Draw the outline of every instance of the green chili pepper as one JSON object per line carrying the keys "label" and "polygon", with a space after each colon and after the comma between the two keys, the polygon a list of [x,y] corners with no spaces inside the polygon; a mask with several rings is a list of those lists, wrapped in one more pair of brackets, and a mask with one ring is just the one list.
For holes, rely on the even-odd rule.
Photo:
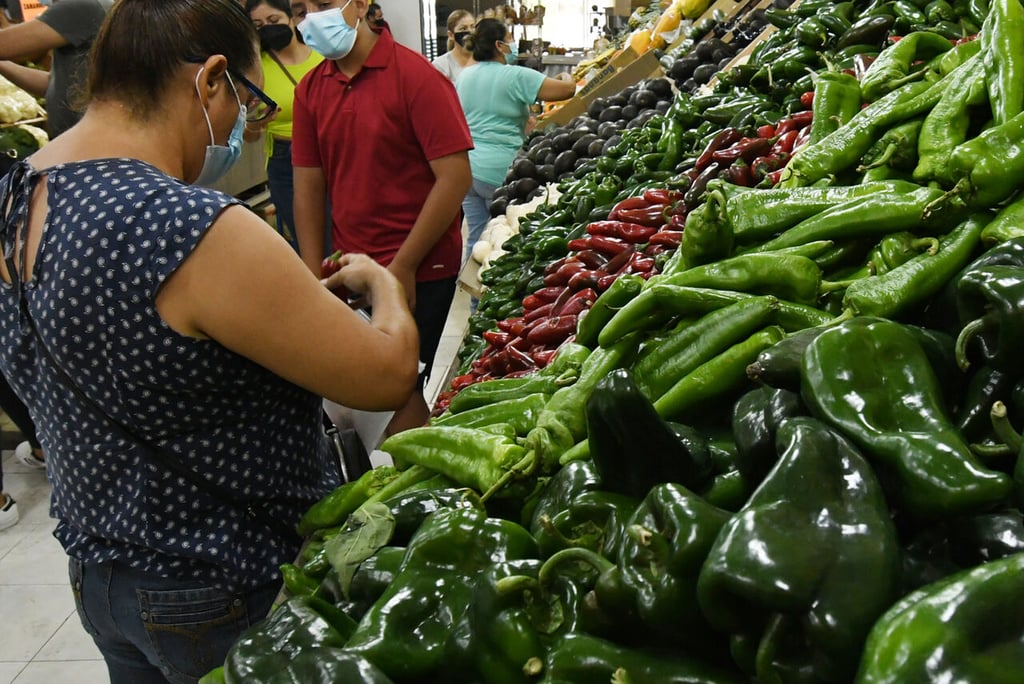
{"label": "green chili pepper", "polygon": [[1024,110],[1024,7],[1016,0],[993,0],[979,36],[987,77],[989,99],[995,123],[1000,125],[1010,121]]}
{"label": "green chili pepper", "polygon": [[688,214],[681,243],[678,249],[679,258],[676,262],[676,268],[670,269],[666,265],[666,273],[671,274],[683,269],[728,257],[732,253],[733,243],[732,227],[725,215],[724,209],[726,200],[722,193],[712,190],[705,193],[705,200],[702,205]]}
{"label": "green chili pepper", "polygon": [[979,241],[981,232],[987,222],[987,217],[976,216],[966,220],[950,233],[940,240],[938,252],[931,254],[926,252],[914,257],[907,262],[883,275],[856,280],[847,287],[842,304],[855,315],[892,317],[935,294],[968,262]]}
{"label": "green chili pepper", "polygon": [[641,352],[633,368],[637,383],[645,395],[653,400],[660,397],[682,378],[723,350],[747,337],[768,324],[780,304],[775,297],[759,296],[742,300],[706,314],[697,321],[679,329],[658,344]]}
{"label": "green chili pepper", "polygon": [[867,261],[870,266],[871,275],[880,275],[888,272],[902,265],[923,252],[934,255],[939,251],[939,241],[934,237],[919,238],[911,232],[903,231],[885,236],[869,253]]}
{"label": "green chili pepper", "polygon": [[712,474],[712,466],[706,444],[702,446],[690,439],[680,439],[675,430],[658,415],[651,401],[641,392],[628,369],[616,369],[600,380],[587,402],[586,413],[590,454],[605,489],[639,498],[660,482],[676,482],[694,489],[703,486]]}
{"label": "green chili pepper", "polygon": [[979,54],[981,47],[981,41],[975,40],[971,40],[959,44],[955,46],[950,50],[935,58],[929,63],[929,70],[936,72],[942,77],[947,76],[964,63],[974,56]]}
{"label": "green chili pepper", "polygon": [[453,414],[445,414],[431,420],[431,425],[473,428],[481,428],[498,423],[506,423],[512,426],[516,435],[524,436],[535,426],[538,415],[545,405],[550,395],[542,393],[533,393],[520,398],[509,399]]}
{"label": "green chili pepper", "polygon": [[876,183],[867,183],[851,186],[836,186],[743,190],[732,194],[727,198],[726,211],[737,242],[746,243],[759,242],[829,208],[859,197],[865,197],[878,193],[906,193],[918,189],[918,184],[901,181],[883,181]]}
{"label": "green chili pepper", "polygon": [[320,583],[314,578],[308,575],[300,568],[290,563],[286,563],[279,567],[284,585],[290,596],[306,596],[314,594],[318,588]]}
{"label": "green chili pepper", "polygon": [[365,657],[394,678],[404,681],[422,681],[439,674],[444,661],[445,646],[459,617],[470,608],[473,600],[473,582],[492,564],[532,557],[537,553],[536,544],[525,529],[507,520],[491,518],[476,508],[440,509],[428,516],[409,544],[401,567],[390,586],[362,619],[346,645],[346,650]]}
{"label": "green chili pepper", "polygon": [[[794,417],[780,428],[778,439],[779,461],[742,509],[725,523],[699,574],[698,596],[702,610],[714,627],[756,647],[747,657],[734,650],[742,669],[759,681],[849,681],[855,672],[861,645],[873,623],[895,599],[899,577],[899,545],[883,492],[870,466],[849,442],[816,420]],[[861,587],[851,592],[851,583]]]}
{"label": "green chili pepper", "polygon": [[868,152],[862,160],[866,163],[858,167],[858,171],[885,165],[893,169],[911,171],[918,163],[919,137],[925,118],[917,117],[888,130]]}
{"label": "green chili pepper", "polygon": [[1024,195],[1020,195],[1001,209],[987,226],[982,230],[981,239],[983,244],[988,247],[1024,236]]}
{"label": "green chili pepper", "polygon": [[[672,285],[726,289],[761,294],[772,294],[784,300],[810,304],[816,302],[820,293],[834,288],[831,284],[823,283],[821,270],[812,259],[798,255],[769,251],[745,254],[692,268],[667,277],[661,282]],[[794,246],[809,241],[793,242],[775,247]]]}
{"label": "green chili pepper", "polygon": [[655,401],[655,408],[661,416],[668,418],[679,416],[689,410],[718,398],[741,387],[746,380],[745,369],[762,350],[781,340],[785,333],[779,326],[771,326],[751,336],[746,340],[734,345],[698,367],[682,378],[670,389]]}
{"label": "green chili pepper", "polygon": [[361,658],[341,651],[355,626],[354,622],[328,603],[309,596],[296,596],[287,600],[275,609],[267,619],[247,629],[232,646],[228,653],[224,667],[226,679],[233,682],[268,681],[348,681],[347,677],[354,677],[354,681],[389,682],[387,678]]}
{"label": "green chili pepper", "polygon": [[861,100],[861,91],[859,82],[853,76],[840,72],[826,71],[819,73],[814,92],[813,115],[808,144],[816,143],[849,121],[860,110]]}
{"label": "green chili pepper", "polygon": [[[817,240],[831,240],[882,235],[905,229],[921,229],[927,226],[922,220],[922,215],[928,206],[943,196],[942,191],[932,188],[921,187],[909,193],[895,192],[879,192],[869,196],[856,198],[830,208],[797,224],[777,237],[764,243],[758,248],[758,252],[768,252]],[[932,222],[937,222],[940,217],[936,216]]]}
{"label": "green chili pepper", "polygon": [[576,384],[561,389],[553,395],[538,418],[537,427],[526,436],[526,448],[534,453],[543,472],[550,472],[554,470],[563,452],[582,440],[586,435],[586,422],[585,409],[586,403],[599,380],[616,368],[629,366],[639,344],[639,335],[628,335],[612,345],[595,349],[583,364]]}
{"label": "green chili pepper", "polygon": [[986,95],[985,90],[986,78],[980,55],[968,60],[945,78],[950,82],[938,103],[925,118],[917,143],[919,161],[913,173],[914,179],[923,182],[938,180],[947,185],[952,185],[954,181],[949,169],[949,160],[956,146],[966,140],[970,121],[969,106],[980,104]]}
{"label": "green chili pepper", "polygon": [[860,684],[874,684],[883,682],[946,681],[1009,683],[1017,680],[1024,665],[1020,647],[1024,634],[1024,613],[1019,609],[1024,597],[1024,552],[989,562],[940,580],[902,598],[881,617],[868,636],[856,681]]}
{"label": "green chili pepper", "polygon": [[962,198],[972,207],[987,208],[992,207],[1007,199],[1019,189],[1018,179],[1024,172],[1024,111],[1006,122],[988,129],[976,137],[957,146],[950,157],[949,165],[952,176],[957,182],[950,194],[953,198]]}
{"label": "green chili pepper", "polygon": [[[1005,499],[1012,486],[1008,477],[980,466],[946,416],[940,386],[924,352],[914,336],[897,323],[877,318],[854,318],[819,334],[810,344],[802,357],[803,399],[813,413],[840,430],[863,449],[866,456],[894,473],[900,483],[899,498],[910,514],[922,517],[947,516],[976,510]],[[877,383],[878,370],[886,369],[886,383]]]}
{"label": "green chili pepper", "polygon": [[865,101],[873,102],[910,81],[923,77],[925,71],[910,72],[911,64],[917,61],[930,59],[949,50],[953,46],[947,37],[927,31],[917,31],[904,36],[897,42],[885,49],[869,67],[861,79],[860,86]]}
{"label": "green chili pepper", "polygon": [[592,348],[597,345],[601,331],[620,309],[626,305],[641,292],[644,280],[640,275],[624,274],[616,278],[610,287],[601,294],[580,320],[576,335],[576,343]]}
{"label": "green chili pepper", "polygon": [[883,131],[895,124],[918,115],[932,108],[938,100],[944,87],[943,83],[931,84],[913,81],[880,98],[859,112],[847,123],[815,144],[801,147],[787,166],[780,185],[785,188],[812,184],[830,175],[834,175],[854,165],[865,153]]}

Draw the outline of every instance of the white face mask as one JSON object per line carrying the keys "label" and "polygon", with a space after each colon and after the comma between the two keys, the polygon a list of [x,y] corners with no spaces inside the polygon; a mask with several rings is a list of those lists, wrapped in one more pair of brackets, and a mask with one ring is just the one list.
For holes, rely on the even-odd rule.
{"label": "white face mask", "polygon": [[354,46],[357,37],[358,21],[355,28],[349,26],[343,15],[343,10],[349,6],[351,0],[341,8],[335,8],[319,12],[308,13],[305,18],[297,27],[306,44],[327,59],[342,59],[350,53]]}
{"label": "white face mask", "polygon": [[[228,139],[227,145],[216,145],[212,125],[207,108],[203,108],[210,136],[210,143],[207,147],[203,166],[198,177],[192,183],[196,185],[207,186],[214,184],[225,175],[241,156],[244,130],[247,108],[241,102],[235,90],[233,82],[229,74],[225,72],[228,81],[235,95],[235,99],[239,106],[239,113]],[[201,68],[197,74],[195,84],[197,95],[200,94],[198,83],[199,76],[205,68]]]}

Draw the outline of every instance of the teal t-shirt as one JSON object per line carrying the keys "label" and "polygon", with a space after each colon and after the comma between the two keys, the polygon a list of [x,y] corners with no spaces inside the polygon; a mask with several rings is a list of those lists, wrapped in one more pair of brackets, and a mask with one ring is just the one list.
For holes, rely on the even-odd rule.
{"label": "teal t-shirt", "polygon": [[474,147],[469,153],[473,178],[493,186],[501,185],[516,153],[524,139],[524,131],[529,115],[528,106],[535,101],[545,77],[542,73],[525,67],[507,65],[496,62],[483,62],[466,67],[456,80],[455,85],[472,136]]}

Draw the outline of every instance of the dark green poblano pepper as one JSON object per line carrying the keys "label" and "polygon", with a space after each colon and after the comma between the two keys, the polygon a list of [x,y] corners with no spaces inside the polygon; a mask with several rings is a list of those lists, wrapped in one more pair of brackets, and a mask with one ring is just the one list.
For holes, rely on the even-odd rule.
{"label": "dark green poblano pepper", "polygon": [[742,509],[724,525],[699,575],[698,596],[704,615],[713,626],[733,637],[733,657],[744,670],[761,682],[848,682],[854,673],[863,641],[874,622],[895,599],[899,576],[899,551],[895,530],[882,490],[870,466],[849,442],[822,423],[808,418],[793,418],[782,425],[777,438],[779,461]]}
{"label": "dark green poblano pepper", "polygon": [[896,493],[905,511],[916,517],[940,517],[976,511],[1005,500],[1013,486],[1008,476],[986,468],[978,462],[945,413],[941,388],[927,356],[915,336],[900,324],[885,319],[859,317],[844,322],[814,338],[802,358],[802,396],[811,413],[846,435],[863,450],[867,459],[893,473],[898,484]]}

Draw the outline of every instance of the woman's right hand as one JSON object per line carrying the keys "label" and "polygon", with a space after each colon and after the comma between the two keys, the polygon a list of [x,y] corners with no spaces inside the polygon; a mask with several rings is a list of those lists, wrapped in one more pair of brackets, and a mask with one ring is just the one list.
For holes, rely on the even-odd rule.
{"label": "woman's right hand", "polygon": [[[372,305],[375,292],[380,292],[381,288],[400,286],[397,280],[384,267],[379,265],[371,258],[363,254],[343,254],[338,260],[339,271],[321,281],[327,288],[347,300],[349,293],[360,295],[360,300],[366,300],[365,304]],[[354,307],[359,309],[358,303],[353,302]]]}

